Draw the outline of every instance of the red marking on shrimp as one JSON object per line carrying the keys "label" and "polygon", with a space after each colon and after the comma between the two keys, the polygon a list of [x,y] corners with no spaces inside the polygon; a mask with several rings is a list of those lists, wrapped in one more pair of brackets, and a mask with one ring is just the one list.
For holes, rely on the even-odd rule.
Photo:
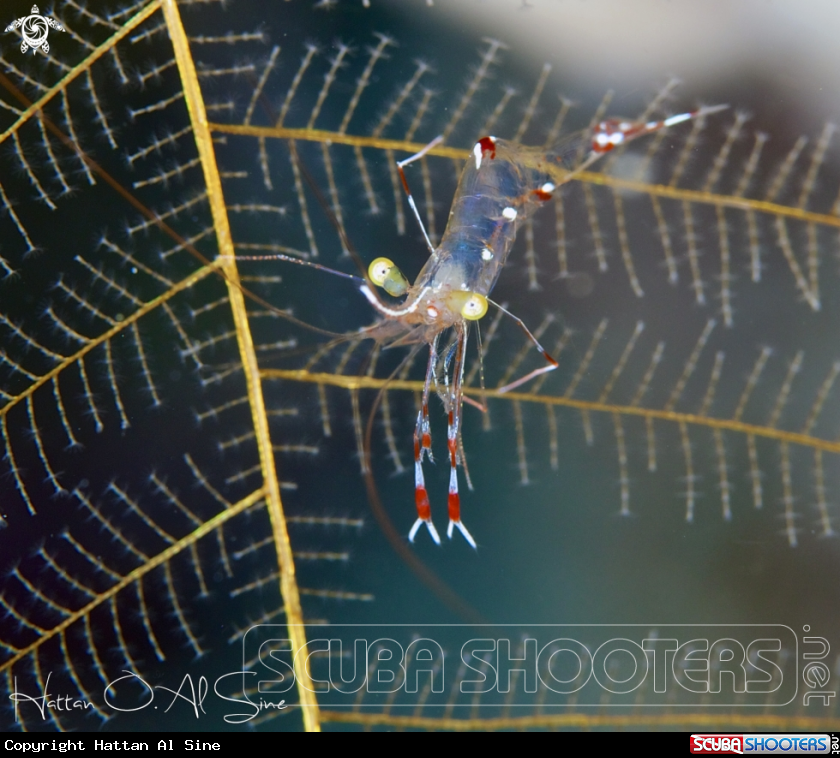
{"label": "red marking on shrimp", "polygon": [[553,195],[549,192],[544,191],[543,189],[537,189],[532,191],[532,194],[537,197],[537,199],[544,202],[552,199]]}
{"label": "red marking on shrimp", "polygon": [[605,153],[649,130],[646,123],[634,122],[618,119],[609,119],[599,123],[592,135],[592,151],[599,154]]}
{"label": "red marking on shrimp", "polygon": [[480,139],[475,145],[473,149],[473,153],[475,157],[475,164],[477,172],[480,169],[483,156],[488,154],[491,159],[496,158],[496,142],[495,138],[491,136],[487,136]]}
{"label": "red marking on shrimp", "polygon": [[726,109],[727,105],[711,107],[675,115],[660,121],[636,122],[615,118],[601,121],[593,131],[591,144],[592,152],[596,155],[601,155],[642,135],[647,134],[699,117],[705,116]]}
{"label": "red marking on shrimp", "polygon": [[422,448],[428,450],[431,448],[431,435],[425,431],[422,435]]}
{"label": "red marking on shrimp", "polygon": [[426,487],[416,487],[415,494],[415,498],[418,518],[424,521],[430,520],[431,516],[431,509]]}
{"label": "red marking on shrimp", "polygon": [[480,146],[482,155],[489,154],[490,159],[495,159],[496,155],[496,141],[494,137],[487,136],[480,139],[477,144]]}
{"label": "red marking on shrimp", "polygon": [[449,493],[448,498],[448,514],[451,521],[456,522],[460,521],[460,497],[458,493]]}
{"label": "red marking on shrimp", "polygon": [[457,440],[453,439],[448,439],[448,447],[450,455],[450,462],[452,467],[455,467],[457,463]]}
{"label": "red marking on shrimp", "polygon": [[410,189],[405,176],[404,172],[400,171],[400,175],[402,182],[403,187],[405,192],[407,196],[411,197]]}

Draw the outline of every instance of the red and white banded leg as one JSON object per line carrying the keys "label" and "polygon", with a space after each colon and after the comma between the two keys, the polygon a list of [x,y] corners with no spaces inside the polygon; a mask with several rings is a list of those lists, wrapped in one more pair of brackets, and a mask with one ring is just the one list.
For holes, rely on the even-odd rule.
{"label": "red and white banded leg", "polygon": [[409,533],[409,541],[413,542],[416,535],[421,526],[425,524],[432,538],[436,544],[440,545],[441,541],[438,533],[431,519],[431,510],[422,467],[424,453],[432,462],[431,439],[428,405],[431,384],[434,379],[434,375],[437,352],[438,336],[430,345],[430,352],[422,399],[422,406],[418,414],[414,435],[415,471],[415,500],[417,512],[417,518]]}
{"label": "red and white banded leg", "polygon": [[458,455],[458,444],[462,407],[462,386],[465,358],[467,334],[467,330],[464,326],[458,338],[457,352],[454,364],[456,368],[450,395],[449,405],[447,441],[450,461],[450,476],[448,496],[448,506],[449,522],[446,534],[450,540],[456,527],[466,540],[473,548],[477,549],[476,542],[462,522],[460,515],[460,497],[458,487],[457,471]]}
{"label": "red and white banded leg", "polygon": [[616,147],[627,143],[640,136],[653,133],[662,129],[690,120],[704,117],[728,108],[728,105],[717,105],[671,116],[662,120],[645,122],[636,122],[615,118],[608,119],[600,122],[593,131],[591,148],[593,155],[599,155],[610,151]]}
{"label": "red and white banded leg", "polygon": [[422,220],[411,192],[403,168],[407,165],[421,158],[443,141],[443,136],[438,136],[417,153],[404,160],[397,162],[398,171],[410,206],[421,230],[431,255],[435,255],[435,249],[429,237]]}
{"label": "red and white banded leg", "polygon": [[450,476],[448,496],[448,508],[449,522],[447,530],[447,537],[451,540],[455,527],[459,530],[466,540],[473,548],[477,549],[476,542],[461,520],[460,515],[460,497],[458,488],[457,469],[457,424],[453,418],[454,414],[450,410],[447,440],[450,457]]}
{"label": "red and white banded leg", "polygon": [[[419,438],[415,432],[415,501],[418,516],[409,533],[409,541],[413,542],[420,527],[425,524],[434,542],[440,546],[441,540],[431,519],[431,510],[422,467],[422,459],[423,449]],[[418,428],[421,424],[422,411],[418,415]]]}

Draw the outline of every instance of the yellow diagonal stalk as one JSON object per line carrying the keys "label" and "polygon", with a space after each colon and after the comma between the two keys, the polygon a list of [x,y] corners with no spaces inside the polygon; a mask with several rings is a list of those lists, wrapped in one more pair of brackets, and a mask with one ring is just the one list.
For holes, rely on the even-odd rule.
{"label": "yellow diagonal stalk", "polygon": [[210,274],[223,267],[220,260],[203,267],[169,288],[165,292],[140,306],[135,311],[118,323],[98,336],[87,340],[81,348],[71,355],[66,357],[51,370],[37,377],[25,390],[10,397],[0,410],[0,417],[6,416],[12,409],[33,395],[37,390],[57,377],[70,366],[79,362],[90,352],[132,326],[147,314],[156,309],[179,293],[190,288]]}
{"label": "yellow diagonal stalk", "polygon": [[[730,431],[780,441],[833,453],[840,453],[840,442],[823,439],[806,434],[788,431],[772,427],[746,423],[735,419],[718,418],[697,414],[616,404],[525,392],[511,392],[501,393],[497,390],[465,386],[464,393],[481,399],[490,398],[567,407],[582,410],[648,418]],[[261,375],[267,379],[280,379],[341,387],[348,390],[369,389],[381,390],[386,387],[391,390],[423,391],[424,382],[415,380],[391,380],[373,377],[323,373],[313,373],[303,370],[263,369]]]}
{"label": "yellow diagonal stalk", "polygon": [[[280,588],[284,603],[290,639],[296,651],[302,649],[306,642],[293,556],[282,505],[259,370],[237,268],[234,257],[235,253],[205,107],[189,45],[175,0],[164,0],[162,5],[170,38],[172,42],[196,143],[201,161],[217,239],[218,252],[222,260],[244,373],[263,476],[266,499],[280,571]],[[303,659],[295,657],[295,674],[306,731],[320,731],[319,709]]]}
{"label": "yellow diagonal stalk", "polygon": [[[757,211],[779,217],[792,218],[806,222],[840,228],[840,216],[809,211],[801,208],[737,196],[722,195],[706,191],[651,184],[625,179],[596,172],[582,171],[575,174],[573,180],[675,200],[726,208]],[[301,141],[312,141],[324,144],[339,144],[414,154],[424,149],[425,145],[408,141],[354,135],[315,129],[278,127],[261,127],[257,126],[213,123],[209,126],[212,132]],[[471,150],[440,145],[428,150],[428,155],[464,160],[472,155]],[[564,182],[568,172],[558,167],[546,170],[555,177],[555,181]]]}
{"label": "yellow diagonal stalk", "polygon": [[96,595],[93,600],[78,610],[70,613],[58,624],[41,634],[35,642],[16,651],[15,655],[3,662],[0,672],[11,670],[15,663],[31,654],[38,655],[37,651],[50,640],[61,634],[73,624],[89,615],[97,608],[116,595],[128,586],[139,581],[154,569],[173,559],[177,555],[236,516],[260,502],[265,496],[265,488],[260,488],[211,518],[184,537],[179,539],[156,555],[144,561],[142,565],[130,572],[107,590]]}
{"label": "yellow diagonal stalk", "polygon": [[69,85],[76,78],[81,74],[89,70],[95,62],[113,48],[122,39],[160,8],[160,0],[155,0],[139,11],[130,19],[111,37],[92,51],[86,58],[67,72],[57,84],[47,90],[41,97],[22,112],[14,124],[0,134],[0,145],[36,113],[40,111],[54,96]]}

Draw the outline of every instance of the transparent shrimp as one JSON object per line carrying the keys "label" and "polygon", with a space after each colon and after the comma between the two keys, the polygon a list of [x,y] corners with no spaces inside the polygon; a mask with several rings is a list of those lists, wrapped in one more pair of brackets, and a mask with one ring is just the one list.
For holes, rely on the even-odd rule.
{"label": "transparent shrimp", "polygon": [[[617,118],[608,119],[551,147],[529,147],[490,136],[479,139],[461,174],[445,231],[439,246],[435,248],[427,236],[403,172],[403,167],[428,152],[441,138],[431,143],[418,154],[398,163],[408,200],[424,234],[431,255],[412,285],[388,258],[377,258],[367,269],[370,282],[403,301],[397,304],[383,301],[366,281],[359,289],[383,319],[361,333],[389,345],[428,343],[429,353],[421,404],[414,429],[415,499],[417,518],[408,535],[411,542],[424,524],[435,543],[440,544],[440,537],[433,523],[423,469],[424,457],[432,458],[428,401],[433,384],[441,397],[448,415],[447,443],[450,467],[447,537],[451,538],[456,528],[474,549],[477,544],[461,520],[457,467],[462,463],[460,439],[464,396],[463,382],[469,323],[483,318],[490,304],[502,309],[488,298],[508,258],[519,225],[550,199],[558,186],[573,179],[608,152],[642,136],[728,107],[714,106],[656,121],[638,122]],[[499,389],[502,393],[558,366],[532,335],[522,321],[506,311],[527,334],[547,364]],[[453,336],[441,354],[439,347],[442,333],[451,328]],[[443,377],[444,387],[440,388],[439,375]]]}

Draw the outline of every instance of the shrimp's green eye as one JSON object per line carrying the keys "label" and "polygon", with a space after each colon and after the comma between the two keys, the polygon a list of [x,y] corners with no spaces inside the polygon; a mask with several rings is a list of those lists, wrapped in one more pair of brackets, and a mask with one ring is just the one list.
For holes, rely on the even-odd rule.
{"label": "shrimp's green eye", "polygon": [[390,259],[384,257],[380,257],[371,262],[368,271],[368,275],[375,285],[382,287],[392,296],[398,297],[404,294],[407,290],[409,285],[407,279]]}
{"label": "shrimp's green eye", "polygon": [[461,315],[468,320],[479,320],[487,313],[488,307],[488,303],[487,298],[477,293],[472,293],[464,303],[461,309]]}

